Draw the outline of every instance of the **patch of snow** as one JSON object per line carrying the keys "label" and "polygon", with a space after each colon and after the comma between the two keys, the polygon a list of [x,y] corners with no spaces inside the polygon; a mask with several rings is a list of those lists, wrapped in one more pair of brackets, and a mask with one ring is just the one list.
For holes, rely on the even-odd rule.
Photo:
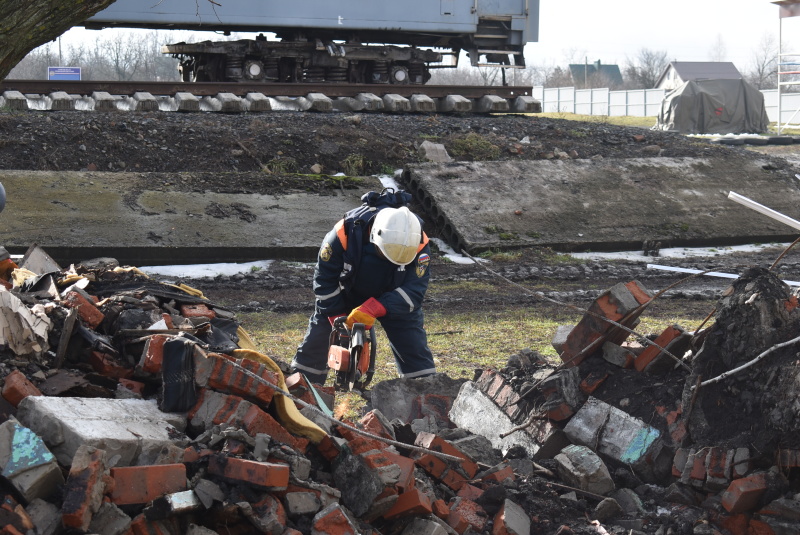
{"label": "patch of snow", "polygon": [[677,258],[708,257],[745,252],[757,252],[765,249],[778,247],[783,248],[788,247],[789,243],[781,244],[770,243],[772,244],[754,244],[735,246],[705,247],[691,248],[660,248],[658,256],[645,256],[642,251],[601,252],[569,253],[576,258],[594,260],[624,260],[645,262],[649,263],[658,258]]}
{"label": "patch of snow", "polygon": [[142,266],[138,268],[148,275],[157,275],[195,279],[207,277],[214,277],[218,275],[228,276],[266,269],[272,264],[273,260],[266,260],[243,263],[227,263],[161,266]]}
{"label": "patch of snow", "polygon": [[[430,241],[435,244],[437,248],[443,255],[451,261],[458,264],[474,264],[475,262],[470,258],[460,254],[447,245],[447,243],[440,239],[436,238],[430,238]],[[478,259],[479,261],[483,261],[482,259]]]}

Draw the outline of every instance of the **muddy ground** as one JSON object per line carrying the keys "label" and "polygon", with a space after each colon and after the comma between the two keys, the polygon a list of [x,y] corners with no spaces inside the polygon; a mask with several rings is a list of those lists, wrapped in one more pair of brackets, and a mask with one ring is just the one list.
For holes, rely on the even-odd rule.
{"label": "muddy ground", "polygon": [[[0,169],[134,171],[151,172],[150,180],[163,180],[166,187],[193,190],[272,193],[291,188],[319,192],[342,185],[323,176],[343,172],[352,175],[388,173],[420,160],[417,147],[425,140],[443,143],[452,157],[463,160],[520,160],[562,158],[696,157],[714,155],[736,160],[756,157],[755,149],[772,156],[769,165],[793,170],[800,151],[800,144],[752,148],[715,145],[701,139],[637,128],[616,127],[602,120],[582,122],[532,116],[454,116],[450,115],[326,114],[285,112],[233,115],[217,114],[61,112],[28,112],[20,113],[0,112]],[[637,279],[656,292],[683,277],[646,269],[642,262],[570,260],[546,250],[530,250],[493,264],[492,268],[510,280],[554,296],[589,297],[617,282]],[[278,262],[267,271],[211,281],[192,281],[214,300],[244,310],[311,310],[310,267]],[[461,307],[466,302],[508,306],[530,306],[531,297],[482,267],[449,263],[435,254],[432,269],[433,281],[485,279],[494,282],[492,291],[440,297],[427,303],[429,307]],[[757,255],[721,255],[685,260],[654,258],[654,263],[738,273],[750,265],[770,266],[782,250],[773,249]],[[723,281],[702,278],[683,284],[667,294],[677,306],[695,306],[699,300],[713,299],[727,284]],[[782,260],[780,270],[788,275],[800,272],[800,254],[791,253]],[[438,230],[426,225],[428,234],[436,238]]]}

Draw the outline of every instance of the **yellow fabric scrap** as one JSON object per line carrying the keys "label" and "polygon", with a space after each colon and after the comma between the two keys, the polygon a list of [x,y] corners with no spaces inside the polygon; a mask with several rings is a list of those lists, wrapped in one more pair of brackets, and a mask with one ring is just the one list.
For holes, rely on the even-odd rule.
{"label": "yellow fabric scrap", "polygon": [[201,290],[193,288],[182,283],[178,285],[168,285],[183,291],[188,294],[199,298],[206,299],[204,295]]}
{"label": "yellow fabric scrap", "polygon": [[117,273],[124,272],[131,272],[137,275],[142,276],[146,278],[150,278],[142,271],[136,267],[132,267],[128,266],[124,267],[116,266],[112,271]]}
{"label": "yellow fabric scrap", "polygon": [[[307,438],[317,445],[327,434],[318,426],[300,413],[294,401],[281,394],[276,392],[273,398],[280,422],[290,433]],[[245,358],[263,364],[278,376],[278,387],[287,392],[288,390],[283,374],[275,362],[267,356],[259,352],[247,349],[233,350],[233,356],[237,358]]]}
{"label": "yellow fabric scrap", "polygon": [[240,339],[238,344],[240,348],[250,350],[255,350],[257,349],[254,343],[248,333],[240,326],[238,326],[236,335]]}
{"label": "yellow fabric scrap", "polygon": [[27,269],[23,268],[18,268],[13,270],[11,274],[11,278],[13,282],[13,288],[17,288],[22,286],[27,279],[37,276],[37,274]]}

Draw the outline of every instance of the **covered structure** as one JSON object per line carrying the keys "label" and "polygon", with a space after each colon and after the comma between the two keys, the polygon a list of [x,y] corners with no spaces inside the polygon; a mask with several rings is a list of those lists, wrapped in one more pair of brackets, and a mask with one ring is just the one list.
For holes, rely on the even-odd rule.
{"label": "covered structure", "polygon": [[673,132],[703,134],[756,133],[766,132],[769,124],[763,94],[743,79],[721,79],[688,81],[665,95],[654,129]]}

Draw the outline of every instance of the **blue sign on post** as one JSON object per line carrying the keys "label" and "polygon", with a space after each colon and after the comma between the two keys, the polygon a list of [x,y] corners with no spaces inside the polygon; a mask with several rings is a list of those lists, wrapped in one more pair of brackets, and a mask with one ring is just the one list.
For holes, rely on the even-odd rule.
{"label": "blue sign on post", "polygon": [[48,67],[48,80],[81,80],[81,67]]}

